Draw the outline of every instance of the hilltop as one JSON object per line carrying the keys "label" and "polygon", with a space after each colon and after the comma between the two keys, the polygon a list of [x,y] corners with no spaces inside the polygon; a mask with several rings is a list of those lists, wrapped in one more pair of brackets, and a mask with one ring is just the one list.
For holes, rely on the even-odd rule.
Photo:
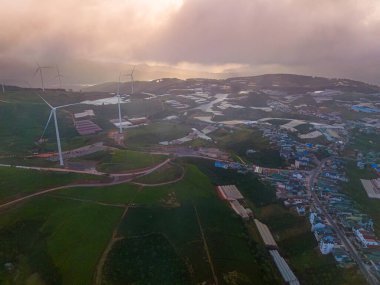
{"label": "hilltop", "polygon": [[[214,79],[198,78],[188,79],[166,78],[148,81],[135,81],[134,88],[136,92],[149,92],[164,93],[167,89],[174,88],[182,89],[195,82],[201,85],[223,85],[227,84],[237,90],[247,86],[253,91],[261,89],[281,90],[290,93],[295,93],[331,89],[347,92],[374,93],[380,92],[380,87],[378,86],[348,79],[329,78],[290,74],[266,74],[264,75],[241,77],[234,77],[226,79]],[[106,82],[82,89],[86,92],[115,92],[117,89],[117,82]],[[131,88],[131,82],[126,82],[121,84],[121,92],[128,92]]]}

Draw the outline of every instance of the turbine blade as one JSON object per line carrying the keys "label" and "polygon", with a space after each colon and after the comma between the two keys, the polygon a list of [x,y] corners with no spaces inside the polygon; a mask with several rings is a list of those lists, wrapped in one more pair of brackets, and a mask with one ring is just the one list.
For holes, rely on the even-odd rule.
{"label": "turbine blade", "polygon": [[51,110],[49,116],[49,117],[46,124],[43,132],[40,138],[41,139],[42,139],[45,133],[51,119],[53,112],[53,110]]}
{"label": "turbine blade", "polygon": [[54,107],[47,102],[43,97],[39,95],[40,98],[52,109],[54,109]]}
{"label": "turbine blade", "polygon": [[66,107],[76,105],[82,104],[80,101],[79,103],[75,103],[63,105],[55,107],[55,109],[63,108]]}

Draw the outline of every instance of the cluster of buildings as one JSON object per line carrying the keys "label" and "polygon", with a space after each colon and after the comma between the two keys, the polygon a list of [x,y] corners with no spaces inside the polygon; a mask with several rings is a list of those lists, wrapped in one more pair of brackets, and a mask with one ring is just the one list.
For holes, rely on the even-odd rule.
{"label": "cluster of buildings", "polygon": [[296,171],[282,171],[276,174],[276,173],[266,176],[264,179],[270,182],[275,187],[276,191],[276,195],[277,199],[281,200],[285,206],[291,208],[295,208],[299,215],[305,215],[307,209],[310,203],[310,194],[306,190],[305,184],[306,180],[306,174]]}
{"label": "cluster of buildings", "polygon": [[350,255],[345,247],[342,243],[338,238],[336,233],[334,229],[328,222],[323,214],[318,209],[314,207],[310,209],[309,217],[309,221],[311,225],[311,230],[319,245],[319,250],[323,255],[332,254],[340,267],[349,267],[355,264],[354,263]]}
{"label": "cluster of buildings", "polygon": [[376,117],[365,117],[360,119],[356,120],[347,121],[346,124],[351,128],[357,128],[361,133],[370,134],[380,134],[380,118]]}
{"label": "cluster of buildings", "polygon": [[369,167],[376,170],[378,172],[380,172],[380,152],[378,152],[370,151],[366,153],[358,152],[356,156],[357,162],[357,166],[359,169],[363,169],[367,167]]}
{"label": "cluster of buildings", "polygon": [[287,113],[291,112],[291,109],[288,104],[285,104],[275,100],[268,100],[267,103],[268,106],[273,110],[285,113]]}
{"label": "cluster of buildings", "polygon": [[[314,187],[314,190],[317,194],[322,204],[346,235],[359,250],[364,258],[373,264],[376,269],[380,272],[380,259],[372,256],[380,256],[380,242],[374,232],[374,225],[371,217],[361,211],[350,197],[342,191],[341,182],[348,181],[344,173],[344,166],[341,160],[337,159],[332,159],[326,165],[318,179],[317,183]],[[310,221],[316,237],[320,243],[321,252],[324,254],[332,253],[340,265],[347,266],[352,262],[340,241],[337,238],[331,226],[325,220],[322,214],[316,209],[310,212]],[[338,258],[336,255],[336,248],[338,248]],[[342,256],[348,256],[343,259]]]}
{"label": "cluster of buildings", "polygon": [[166,100],[165,103],[176,109],[177,109],[181,110],[186,109],[190,107],[190,105],[183,103],[180,102],[176,100]]}
{"label": "cluster of buildings", "polygon": [[265,125],[259,125],[259,128],[262,132],[264,137],[268,138],[272,144],[274,144],[278,147],[280,151],[280,155],[296,169],[309,169],[313,167],[315,158],[315,153],[326,147],[322,145],[307,143],[300,143],[292,136],[286,131],[282,129],[276,128],[278,127]]}

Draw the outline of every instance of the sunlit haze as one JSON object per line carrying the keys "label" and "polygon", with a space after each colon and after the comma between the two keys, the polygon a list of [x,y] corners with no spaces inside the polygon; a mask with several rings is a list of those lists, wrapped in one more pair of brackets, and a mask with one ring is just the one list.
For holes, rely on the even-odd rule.
{"label": "sunlit haze", "polygon": [[81,1],[71,0],[62,1],[52,0],[3,0],[0,15],[0,67],[0,77],[33,80],[32,75],[37,61],[44,65],[60,65],[67,78],[66,83],[85,84],[97,83],[115,79],[120,69],[128,68],[133,64],[149,64],[140,67],[140,79],[151,79],[162,74],[148,71],[150,67],[161,67],[163,76],[172,74],[163,72],[168,68],[178,69],[178,77],[213,76],[219,72],[228,75],[254,75],[266,73],[291,73],[349,78],[374,83],[380,83],[379,75],[380,41],[378,34],[380,30],[380,2],[372,0],[324,0],[320,1],[298,0],[265,1],[237,0],[85,0]]}

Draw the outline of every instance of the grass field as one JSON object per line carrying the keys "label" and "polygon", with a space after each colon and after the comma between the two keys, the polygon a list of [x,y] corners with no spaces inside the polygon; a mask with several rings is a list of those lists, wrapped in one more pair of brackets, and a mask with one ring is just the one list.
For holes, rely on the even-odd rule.
{"label": "grass field", "polygon": [[32,200],[1,215],[0,220],[0,260],[1,264],[11,262],[14,267],[14,271],[6,271],[2,265],[0,272],[0,284],[58,284],[77,285],[91,284],[97,262],[105,247],[118,220],[123,212],[123,208],[109,207],[76,201],[46,197]]}
{"label": "grass field", "polygon": [[131,203],[138,192],[140,187],[130,184],[119,184],[119,185],[99,187],[72,188],[58,191],[54,195],[61,197],[69,197],[73,198],[106,203],[121,204],[126,204]]}
{"label": "grass field", "polygon": [[148,184],[163,183],[172,181],[180,178],[183,174],[184,170],[181,165],[177,164],[168,164],[149,174],[136,179],[136,180],[133,181],[136,182]]}
{"label": "grass field", "polygon": [[[279,153],[278,150],[273,148],[268,140],[264,138],[259,130],[255,129],[241,128],[242,129],[231,131],[219,130],[211,134],[216,141],[219,146],[228,150],[238,155],[243,158],[243,159],[262,166],[271,167],[279,167],[284,165],[284,162]],[[254,154],[249,155],[245,152],[249,149],[252,149],[256,151]]]}
{"label": "grass field", "polygon": [[378,152],[380,151],[380,136],[377,134],[370,134],[360,133],[358,129],[354,129],[352,135],[351,134],[351,139],[349,143],[349,147],[355,149],[365,152],[373,151]]}
{"label": "grass field", "polygon": [[[209,179],[194,166],[187,166],[185,178],[178,183],[157,187],[144,187],[138,191],[132,202],[140,207],[130,209],[119,230],[120,235],[126,237],[124,244],[134,244],[139,247],[139,251],[144,249],[142,243],[135,244],[129,239],[139,237],[144,238],[148,236],[159,234],[166,238],[176,252],[177,256],[182,262],[178,262],[178,267],[171,269],[175,272],[183,272],[179,269],[185,264],[191,283],[214,282],[207,259],[195,211],[195,206],[198,211],[201,223],[220,284],[277,284],[277,280],[274,276],[270,263],[258,262],[266,259],[268,262],[268,257],[257,259],[260,254],[255,242],[251,241],[240,218],[236,216],[226,203],[218,199],[214,188]],[[137,275],[137,269],[144,270],[138,274],[146,276],[150,274],[145,267],[137,266],[146,262],[134,263],[135,257],[121,261],[117,256],[110,255],[107,264],[119,264],[115,266],[107,267],[110,271],[105,272],[105,284],[122,284],[121,280],[125,280]],[[123,268],[127,263],[131,272],[112,272],[113,268]],[[156,258],[158,257],[144,254],[137,259]],[[160,266],[166,267],[174,257],[171,257]],[[174,198],[176,203],[170,203],[164,202]],[[159,252],[159,248],[153,246],[154,251]],[[174,278],[180,276],[173,273]],[[119,281],[114,280],[116,275]],[[161,249],[166,248],[162,244]],[[232,281],[236,283],[226,283]]]}
{"label": "grass field", "polygon": [[132,238],[128,238],[117,242],[109,255],[108,261],[104,267],[104,273],[107,278],[102,284],[191,284],[190,279],[190,275],[187,270],[185,262],[179,258],[175,250],[165,237],[159,234],[152,234],[147,236]]}
{"label": "grass field", "polygon": [[121,173],[125,171],[136,169],[144,168],[155,165],[165,160],[166,156],[162,155],[155,155],[136,151],[126,150],[115,150],[110,153],[106,153],[101,159],[97,167],[98,170],[103,172],[110,173]]}
{"label": "grass field", "polygon": [[38,136],[41,136],[44,126],[49,114],[49,109],[41,104],[33,104],[33,105],[22,103],[16,104],[0,104],[0,122],[12,122],[7,124],[2,124],[0,130],[0,135],[2,142],[0,148],[0,153],[12,153],[23,154],[27,153],[34,147],[34,143]]}
{"label": "grass field", "polygon": [[76,182],[94,181],[98,181],[103,178],[98,176],[69,173],[64,173],[46,172],[34,170],[18,169],[16,168],[0,167],[0,201],[4,201],[19,197],[28,193],[31,193],[46,189],[65,185]]}
{"label": "grass field", "polygon": [[149,125],[136,128],[132,128],[128,130],[126,137],[126,142],[128,146],[140,148],[141,147],[149,146],[153,144],[157,144],[162,141],[168,141],[183,137],[187,135],[191,130],[191,128],[185,125],[180,125],[173,123],[153,123]]}

